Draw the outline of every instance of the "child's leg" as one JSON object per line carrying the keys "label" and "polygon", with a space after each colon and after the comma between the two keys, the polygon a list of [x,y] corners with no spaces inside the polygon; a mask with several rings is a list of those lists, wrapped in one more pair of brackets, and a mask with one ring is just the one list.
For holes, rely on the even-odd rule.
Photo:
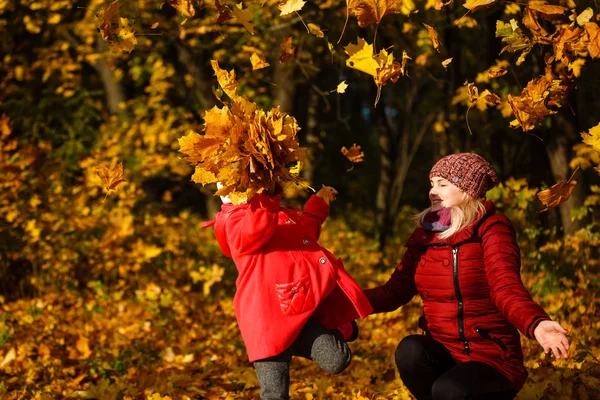
{"label": "child's leg", "polygon": [[289,400],[289,368],[292,356],[291,348],[278,355],[260,360],[254,362],[257,377],[260,384],[260,395],[262,400]]}
{"label": "child's leg", "polygon": [[315,361],[323,370],[333,374],[339,374],[347,368],[351,361],[351,352],[341,333],[337,330],[329,331],[315,321],[309,320],[292,346],[293,354],[299,356]]}

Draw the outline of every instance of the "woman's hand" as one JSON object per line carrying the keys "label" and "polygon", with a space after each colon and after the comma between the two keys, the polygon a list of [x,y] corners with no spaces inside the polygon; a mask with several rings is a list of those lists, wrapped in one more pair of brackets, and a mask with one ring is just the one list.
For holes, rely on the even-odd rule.
{"label": "woman's hand", "polygon": [[545,353],[548,354],[550,350],[557,359],[561,359],[561,353],[566,359],[568,356],[569,342],[567,337],[565,335],[568,331],[562,327],[559,323],[555,321],[547,320],[540,322],[533,332],[536,339],[543,348]]}
{"label": "woman's hand", "polygon": [[320,197],[328,204],[330,204],[330,202],[335,200],[335,197],[338,193],[338,191],[332,187],[328,186],[322,185],[322,188],[318,191],[316,195]]}

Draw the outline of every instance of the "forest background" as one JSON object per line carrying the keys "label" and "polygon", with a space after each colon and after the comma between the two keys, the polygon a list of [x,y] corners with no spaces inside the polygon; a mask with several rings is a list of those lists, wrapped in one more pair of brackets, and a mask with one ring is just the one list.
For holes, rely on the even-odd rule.
{"label": "forest background", "polygon": [[[299,1],[135,0],[108,2],[96,0],[0,0],[0,317],[0,399],[258,399],[258,383],[246,355],[231,307],[237,270],[221,253],[211,231],[199,227],[219,209],[214,186],[191,182],[193,170],[180,153],[178,140],[192,131],[202,133],[205,111],[228,104],[228,90],[217,83],[211,59],[225,71],[236,71],[237,91],[266,112],[275,106],[297,119],[300,143],[309,150],[300,175],[314,188],[330,184],[340,192],[320,241],[342,259],[363,288],[384,283],[402,256],[402,244],[414,226],[409,217],[428,205],[428,170],[441,155],[474,150],[492,162],[503,182],[487,195],[514,222],[522,252],[524,283],[538,302],[570,331],[571,358],[552,361],[533,340],[522,339],[530,377],[518,399],[600,399],[599,241],[600,83],[599,6],[596,1],[523,1],[353,0]],[[329,376],[307,361],[293,361],[291,394],[300,399],[409,399],[393,365],[393,349],[404,335],[418,332],[419,299],[397,311],[360,320],[360,339],[352,345],[353,365],[341,376]],[[535,193],[562,181],[551,193],[550,209],[545,212]],[[311,191],[289,188],[285,201],[301,205]]]}

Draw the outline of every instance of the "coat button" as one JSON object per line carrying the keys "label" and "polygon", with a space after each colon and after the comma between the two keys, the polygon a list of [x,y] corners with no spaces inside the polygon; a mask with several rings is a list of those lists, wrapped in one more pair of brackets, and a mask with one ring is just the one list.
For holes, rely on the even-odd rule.
{"label": "coat button", "polygon": [[319,260],[319,261],[321,264],[325,264],[326,263],[326,259],[323,257],[322,256]]}
{"label": "coat button", "polygon": [[442,263],[443,265],[443,266],[447,267],[449,264],[450,263],[448,259],[443,259]]}
{"label": "coat button", "polygon": [[293,221],[291,219],[287,219],[285,222],[288,224],[292,224]]}
{"label": "coat button", "polygon": [[303,244],[308,245],[309,244],[309,240],[305,238],[304,240],[303,238]]}

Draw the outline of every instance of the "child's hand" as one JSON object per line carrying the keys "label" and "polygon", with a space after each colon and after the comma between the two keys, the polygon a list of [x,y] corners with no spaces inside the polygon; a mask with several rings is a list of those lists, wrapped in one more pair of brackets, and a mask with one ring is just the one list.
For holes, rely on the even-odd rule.
{"label": "child's hand", "polygon": [[332,187],[328,186],[322,185],[322,188],[317,192],[317,196],[321,197],[327,204],[330,204],[330,202],[335,200],[335,197],[338,193],[338,191]]}

